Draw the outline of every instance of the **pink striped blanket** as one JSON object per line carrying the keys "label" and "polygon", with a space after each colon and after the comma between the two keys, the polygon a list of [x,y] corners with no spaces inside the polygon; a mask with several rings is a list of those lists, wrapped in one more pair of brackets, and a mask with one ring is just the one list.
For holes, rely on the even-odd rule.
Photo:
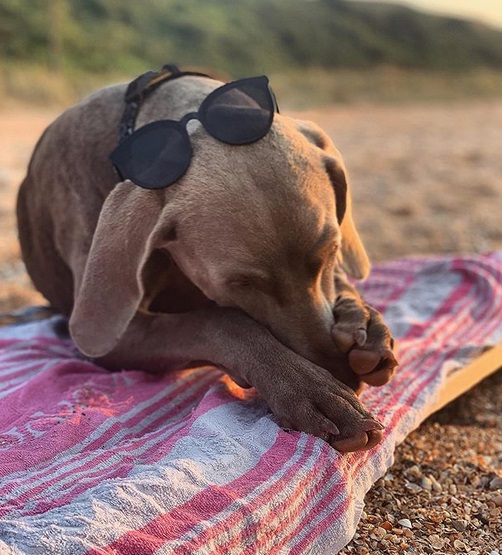
{"label": "pink striped blanket", "polygon": [[421,422],[451,371],[479,355],[482,350],[502,340],[502,253],[470,257],[414,258],[377,265],[362,289],[368,301],[383,311],[400,343],[401,370],[388,386],[366,389],[362,399],[386,426],[384,443],[367,452],[341,455],[319,439],[302,433],[282,431],[265,404],[253,392],[239,389],[214,368],[197,368],[160,377],[137,371],[109,372],[79,357],[70,341],[59,339],[54,330],[58,319],[0,329],[0,551],[1,555],[53,554],[92,555],[237,554],[334,554],[351,539],[364,505],[364,494],[392,463],[395,446]]}

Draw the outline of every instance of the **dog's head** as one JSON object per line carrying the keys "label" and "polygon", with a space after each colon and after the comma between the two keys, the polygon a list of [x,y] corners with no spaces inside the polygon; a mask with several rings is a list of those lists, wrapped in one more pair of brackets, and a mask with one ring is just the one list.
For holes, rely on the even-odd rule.
{"label": "dog's head", "polygon": [[[189,169],[179,181],[164,190],[144,190],[129,181],[118,183],[104,202],[83,275],[76,285],[76,299],[70,323],[71,332],[79,348],[89,356],[102,356],[114,348],[145,296],[143,270],[154,250],[166,250],[179,268],[206,296],[222,306],[238,307],[269,328],[278,339],[298,352],[308,354],[305,345],[328,337],[333,318],[332,309],[336,297],[334,271],[339,263],[355,278],[365,278],[369,271],[369,261],[354,225],[347,175],[341,156],[325,133],[316,125],[277,114],[269,133],[259,141],[249,145],[231,146],[213,139],[199,123],[191,122],[188,127],[194,153]],[[151,106],[143,116],[143,124],[159,116]],[[215,82],[191,78],[195,82],[211,88]],[[187,108],[183,106],[168,117],[179,118]]]}

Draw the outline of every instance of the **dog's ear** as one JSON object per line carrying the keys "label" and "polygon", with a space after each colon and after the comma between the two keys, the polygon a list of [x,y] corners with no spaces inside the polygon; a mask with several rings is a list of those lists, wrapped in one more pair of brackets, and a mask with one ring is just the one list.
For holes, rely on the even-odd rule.
{"label": "dog's ear", "polygon": [[105,355],[115,347],[139,306],[143,296],[142,269],[155,246],[161,227],[165,232],[165,225],[160,222],[164,201],[163,191],[146,191],[127,181],[116,185],[103,204],[81,280],[75,284],[75,301],[70,320],[70,333],[79,349],[88,356],[97,357]]}
{"label": "dog's ear", "polygon": [[368,277],[370,270],[370,264],[369,259],[355,226],[352,214],[352,201],[345,168],[340,157],[330,156],[325,161],[326,169],[334,188],[337,206],[337,218],[339,222],[342,239],[340,253],[340,259],[344,270],[352,276],[358,279],[364,279]]}
{"label": "dog's ear", "polygon": [[327,135],[314,123],[302,121],[298,122],[300,131],[310,142],[323,151],[323,157],[326,170],[334,189],[336,202],[336,211],[342,237],[340,256],[341,263],[346,272],[358,279],[364,279],[369,275],[370,269],[369,259],[355,226],[352,214],[352,203],[347,174],[341,155]]}

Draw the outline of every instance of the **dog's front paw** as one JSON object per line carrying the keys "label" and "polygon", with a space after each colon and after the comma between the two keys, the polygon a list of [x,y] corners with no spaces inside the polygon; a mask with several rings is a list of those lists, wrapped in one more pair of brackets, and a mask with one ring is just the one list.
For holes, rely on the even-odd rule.
{"label": "dog's front paw", "polygon": [[393,351],[395,345],[389,329],[384,322],[381,314],[375,309],[356,298],[348,297],[340,297],[335,305],[334,311],[335,323],[332,329],[332,336],[338,348],[344,353],[348,353],[348,360],[351,370],[364,382],[373,386],[380,386],[386,384],[392,377],[398,365]]}
{"label": "dog's front paw", "polygon": [[301,431],[312,434],[323,439],[340,452],[346,452],[371,449],[381,441],[383,426],[367,411],[351,389],[332,376],[328,371],[299,358],[294,367],[290,367],[287,374],[281,374],[260,393],[264,396],[283,427]]}

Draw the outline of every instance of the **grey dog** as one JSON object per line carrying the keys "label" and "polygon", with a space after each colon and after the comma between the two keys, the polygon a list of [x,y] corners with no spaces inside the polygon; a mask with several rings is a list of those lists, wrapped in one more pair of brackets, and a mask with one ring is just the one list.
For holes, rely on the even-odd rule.
{"label": "grey dog", "polygon": [[[26,267],[34,283],[54,308],[70,318],[70,334],[81,352],[109,369],[141,369],[161,372],[201,363],[217,365],[242,387],[255,387],[283,426],[320,436],[341,452],[372,448],[382,439],[382,427],[362,405],[356,394],[363,383],[377,387],[389,381],[396,367],[392,337],[380,314],[363,301],[344,273],[363,279],[369,272],[369,260],[354,225],[347,173],[339,152],[318,126],[275,113],[271,130],[255,143],[235,147],[215,140],[197,120],[187,125],[194,154],[187,172],[169,188],[147,191],[128,180],[120,181],[107,157],[117,143],[117,128],[123,111],[125,84],[102,89],[62,114],[45,132],[36,147],[18,197],[19,236]],[[198,108],[206,96],[222,84],[208,77],[186,76],[159,86],[140,107],[137,128],[160,119],[179,119]],[[345,205],[343,221],[337,222],[337,206]]]}

